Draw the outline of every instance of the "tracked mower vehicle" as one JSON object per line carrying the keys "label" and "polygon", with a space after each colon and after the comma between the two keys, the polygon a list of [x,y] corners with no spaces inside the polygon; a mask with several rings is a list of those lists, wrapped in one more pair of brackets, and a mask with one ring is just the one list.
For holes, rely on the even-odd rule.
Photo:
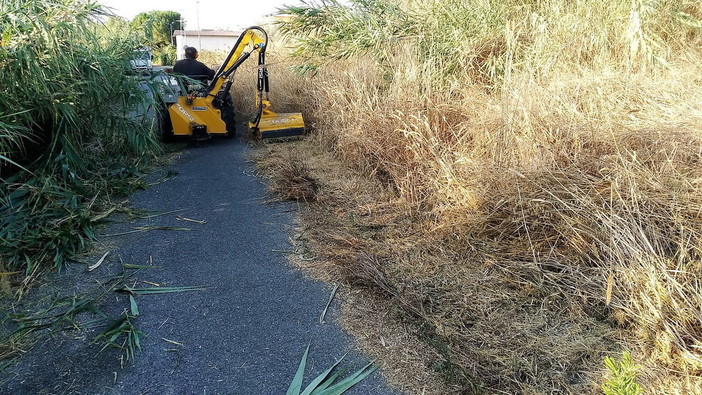
{"label": "tracked mower vehicle", "polygon": [[303,134],[305,127],[302,113],[289,113],[279,114],[270,110],[268,72],[265,61],[265,55],[268,43],[267,33],[257,25],[244,30],[223,63],[216,72],[209,85],[196,88],[180,88],[175,102],[167,103],[168,113],[162,125],[162,131],[165,139],[177,136],[190,136],[195,139],[202,140],[215,136],[234,137],[236,131],[235,112],[230,93],[236,70],[254,53],[258,53],[257,92],[257,115],[248,124],[254,135],[260,138],[270,138],[292,136]]}

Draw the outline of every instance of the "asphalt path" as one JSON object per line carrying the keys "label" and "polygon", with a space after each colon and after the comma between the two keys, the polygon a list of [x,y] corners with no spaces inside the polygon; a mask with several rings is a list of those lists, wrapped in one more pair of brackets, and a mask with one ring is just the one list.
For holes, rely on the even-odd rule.
{"label": "asphalt path", "polygon": [[[237,138],[212,140],[186,149],[174,164],[151,177],[154,185],[130,198],[131,206],[149,213],[178,212],[139,220],[116,223],[103,230],[104,234],[128,232],[140,226],[188,228],[192,230],[154,230],[104,238],[112,251],[106,264],[87,275],[81,266],[80,276],[111,276],[121,263],[152,264],[159,268],[140,270],[131,281],[137,286],[204,286],[205,290],[172,294],[136,296],[140,314],[135,323],[145,335],[135,359],[126,362],[120,351],[112,349],[97,354],[98,346],[89,342],[92,335],[72,335],[68,331],[45,338],[11,367],[5,369],[0,393],[155,394],[284,394],[307,345],[311,344],[306,383],[347,353],[343,365],[356,370],[369,362],[356,351],[352,339],[335,324],[335,303],[323,325],[318,322],[329,298],[332,287],[307,278],[303,272],[289,265],[284,252],[291,249],[289,241],[295,218],[295,203],[268,202],[264,182],[255,176],[253,166],[247,159],[251,149],[244,140]],[[377,371],[347,393],[354,394],[392,394]],[[113,296],[107,302],[115,314],[125,307],[124,296]],[[73,270],[57,276],[67,282],[76,281]],[[161,182],[167,173],[175,176]]]}

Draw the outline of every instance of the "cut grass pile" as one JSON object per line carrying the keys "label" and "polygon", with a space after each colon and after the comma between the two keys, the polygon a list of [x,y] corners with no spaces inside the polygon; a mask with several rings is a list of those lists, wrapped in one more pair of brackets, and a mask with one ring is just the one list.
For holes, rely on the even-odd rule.
{"label": "cut grass pile", "polygon": [[[88,272],[104,264],[112,267],[107,270],[119,270],[114,274],[99,278],[87,274],[74,272],[69,280],[64,276],[63,281],[52,279],[42,285],[41,289],[29,298],[12,303],[3,300],[5,309],[0,316],[0,364],[3,368],[10,365],[15,358],[29,351],[35,344],[43,339],[63,333],[69,334],[75,339],[82,339],[86,344],[98,344],[94,349],[97,354],[111,347],[121,351],[126,360],[133,360],[140,349],[142,340],[147,335],[138,329],[138,318],[140,314],[138,302],[153,295],[178,294],[196,291],[204,291],[207,287],[197,286],[164,286],[156,283],[144,281],[149,287],[136,287],[137,282],[134,278],[142,269],[155,269],[154,265],[121,264],[118,268],[114,262],[110,263],[105,262],[106,252],[95,264],[86,268]],[[68,282],[72,287],[63,287]],[[91,277],[91,281],[85,281],[87,277]]]}
{"label": "cut grass pile", "polygon": [[69,258],[79,253],[94,237],[94,225],[114,210],[107,197],[139,188],[140,182],[136,177],[160,150],[152,123],[143,114],[154,108],[157,85],[154,81],[140,81],[131,74],[129,62],[133,48],[139,45],[135,37],[117,37],[97,20],[106,13],[96,2],[64,0],[9,0],[0,3],[0,146],[0,272],[21,271],[25,285],[47,268],[59,267]]}
{"label": "cut grass pile", "polygon": [[[642,366],[636,379],[647,392],[702,393],[700,304],[702,181],[702,82],[701,5],[692,1],[475,1],[436,0],[425,2],[350,1],[350,7],[331,2],[286,10],[295,16],[282,25],[303,61],[304,76],[276,71],[271,86],[291,87],[292,95],[283,94],[317,132],[313,142],[364,176],[373,178],[391,195],[378,201],[347,184],[345,195],[325,201],[323,180],[316,201],[337,204],[337,231],[316,231],[319,258],[336,264],[348,283],[372,287],[416,320],[422,336],[441,351],[458,391],[500,391],[508,393],[599,392],[606,377],[603,359],[629,350],[634,364]],[[309,170],[310,155],[295,154]]]}

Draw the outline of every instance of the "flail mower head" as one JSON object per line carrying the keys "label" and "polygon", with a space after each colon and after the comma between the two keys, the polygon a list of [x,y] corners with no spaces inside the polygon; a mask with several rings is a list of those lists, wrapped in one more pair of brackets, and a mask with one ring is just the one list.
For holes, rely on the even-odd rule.
{"label": "flail mower head", "polygon": [[304,134],[305,130],[305,126],[303,117],[301,113],[277,113],[270,110],[270,102],[267,100],[262,100],[260,114],[255,122],[250,122],[249,126],[256,136],[262,139],[298,136]]}

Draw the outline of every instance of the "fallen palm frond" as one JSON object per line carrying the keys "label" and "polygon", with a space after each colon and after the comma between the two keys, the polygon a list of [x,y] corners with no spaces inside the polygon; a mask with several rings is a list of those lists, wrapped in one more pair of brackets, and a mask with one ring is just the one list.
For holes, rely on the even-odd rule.
{"label": "fallen palm frond", "polygon": [[[71,330],[84,331],[103,327],[100,333],[93,337],[92,343],[102,343],[101,352],[110,346],[124,350],[127,359],[132,359],[141,346],[141,339],[145,335],[136,327],[136,320],[140,315],[136,297],[145,295],[168,294],[207,290],[201,286],[167,287],[137,288],[124,285],[141,269],[150,269],[156,267],[151,265],[132,265],[122,264],[124,269],[138,269],[122,273],[101,283],[89,291],[82,294],[56,298],[49,306],[33,314],[19,313],[9,313],[4,316],[2,324],[10,328],[7,338],[0,339],[0,359],[12,358],[22,351],[20,345],[29,344],[38,336],[44,334],[44,330],[54,331]],[[128,306],[119,317],[111,319],[102,307],[107,295],[115,292],[128,295]],[[84,320],[92,315],[98,319]],[[7,350],[1,348],[6,346]]]}
{"label": "fallen palm frond", "polygon": [[71,327],[76,327],[76,318],[79,314],[87,312],[94,313],[101,317],[106,319],[107,317],[98,306],[98,302],[102,300],[107,294],[114,292],[120,288],[122,283],[130,278],[134,273],[126,274],[123,273],[102,283],[92,291],[83,295],[59,298],[53,301],[50,306],[35,314],[31,315],[10,315],[13,321],[19,324],[19,327],[11,337],[23,336],[31,332],[42,329],[50,328],[59,329],[66,326]]}
{"label": "fallen palm frond", "polygon": [[[4,351],[0,352],[0,360],[11,359],[24,351],[23,347],[30,348],[36,337],[41,335],[44,330],[57,331],[63,330],[86,329],[102,326],[109,318],[99,306],[100,301],[120,287],[123,282],[130,278],[133,273],[127,274],[123,273],[100,284],[91,291],[84,294],[57,298],[47,307],[33,314],[19,313],[7,314],[2,321],[3,326],[9,326],[8,335],[0,339],[0,348],[5,347]],[[85,314],[90,314],[98,316],[98,320],[79,323],[78,317]]]}

